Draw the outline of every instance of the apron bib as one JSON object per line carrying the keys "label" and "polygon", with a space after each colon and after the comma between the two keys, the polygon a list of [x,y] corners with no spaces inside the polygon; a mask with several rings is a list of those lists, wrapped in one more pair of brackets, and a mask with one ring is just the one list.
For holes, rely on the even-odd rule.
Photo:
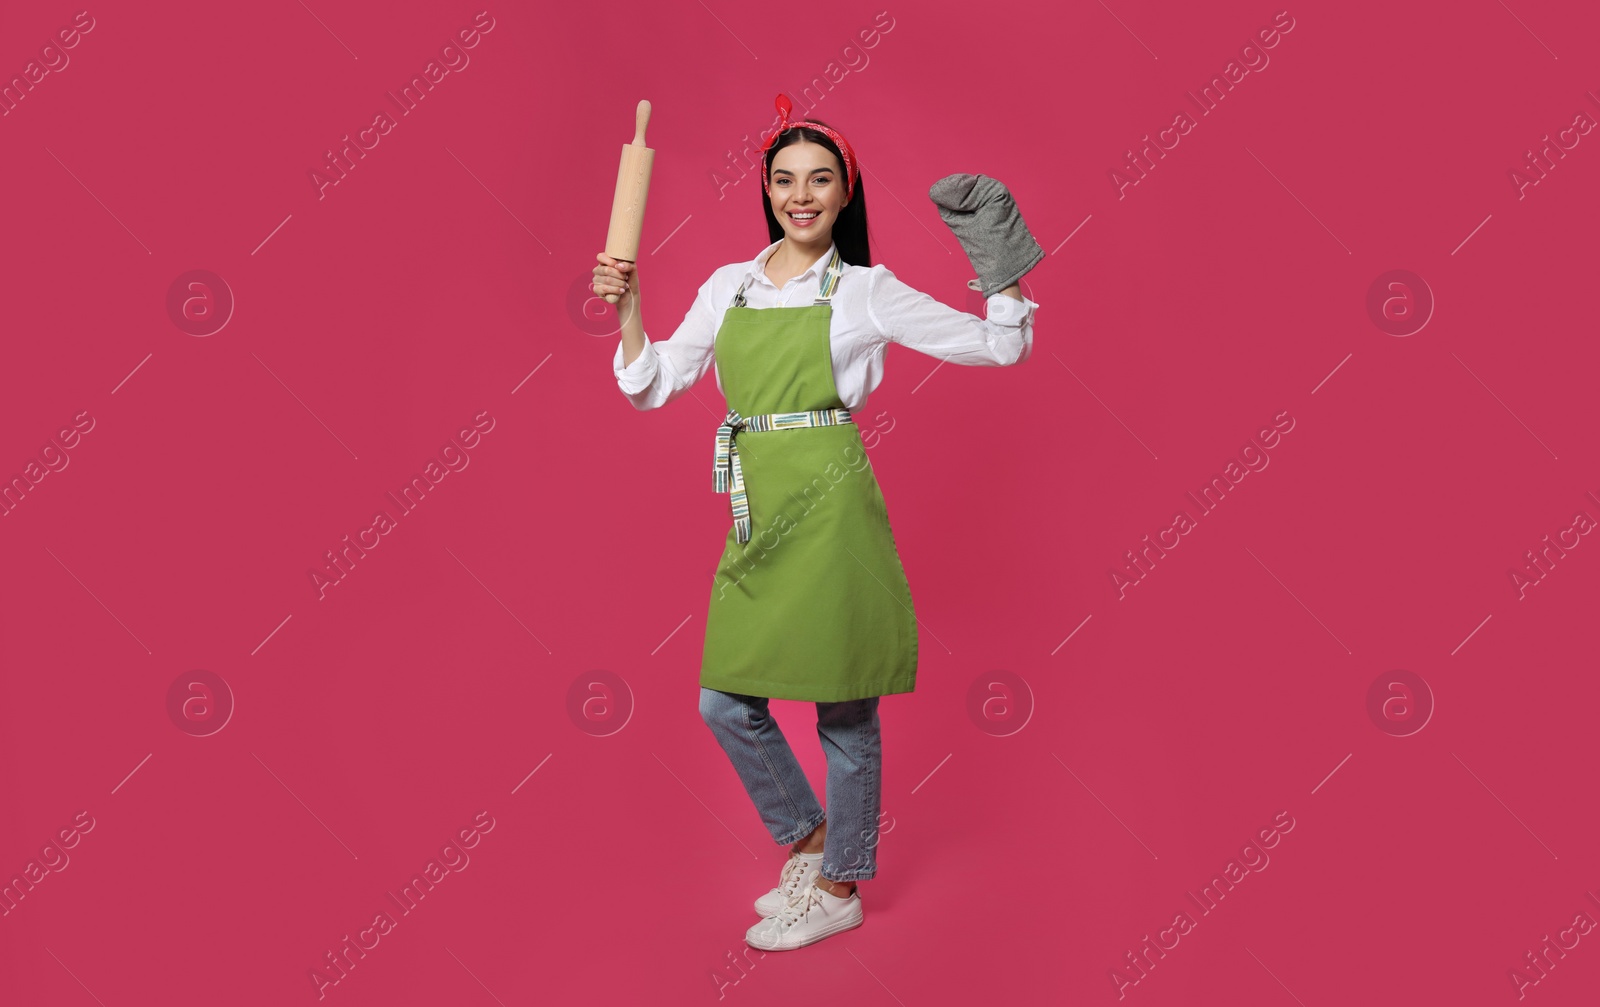
{"label": "apron bib", "polygon": [[885,503],[858,429],[843,406],[834,381],[830,343],[831,296],[840,276],[841,260],[835,250],[817,301],[806,307],[757,309],[745,306],[742,285],[715,336],[714,357],[730,411],[718,435],[716,489],[731,492],[734,518],[713,580],[699,685],[723,692],[791,700],[834,702],[915,691],[918,639],[910,590],[895,545]]}

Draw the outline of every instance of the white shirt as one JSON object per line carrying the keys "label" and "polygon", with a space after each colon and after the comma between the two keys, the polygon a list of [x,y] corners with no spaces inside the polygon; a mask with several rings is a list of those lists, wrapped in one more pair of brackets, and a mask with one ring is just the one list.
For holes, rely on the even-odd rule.
{"label": "white shirt", "polygon": [[[842,274],[831,298],[830,345],[835,383],[843,404],[854,413],[863,412],[869,393],[881,383],[886,347],[891,341],[952,363],[981,366],[1008,366],[1028,360],[1033,343],[1032,316],[1038,304],[1029,299],[1019,300],[997,292],[986,299],[987,319],[948,306],[902,282],[883,264],[866,267],[841,262]],[[657,408],[680,396],[715,366],[713,344],[725,311],[744,281],[746,305],[759,309],[809,306],[819,294],[823,275],[834,246],[780,289],[765,275],[765,264],[782,240],[767,246],[754,260],[721,266],[703,283],[678,329],[664,343],[647,341],[642,353],[625,368],[620,340],[612,364],[621,391],[638,410]],[[716,385],[721,392],[720,369],[716,369]]]}

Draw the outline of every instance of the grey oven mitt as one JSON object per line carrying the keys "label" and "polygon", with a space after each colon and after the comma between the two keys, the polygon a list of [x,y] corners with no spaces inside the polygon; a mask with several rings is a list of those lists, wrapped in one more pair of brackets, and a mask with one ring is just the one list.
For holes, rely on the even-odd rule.
{"label": "grey oven mitt", "polygon": [[996,179],[980,174],[957,173],[941,178],[930,187],[929,195],[942,218],[963,247],[979,279],[968,283],[987,297],[1017,281],[1043,258],[1045,253],[1025,224],[1008,189]]}

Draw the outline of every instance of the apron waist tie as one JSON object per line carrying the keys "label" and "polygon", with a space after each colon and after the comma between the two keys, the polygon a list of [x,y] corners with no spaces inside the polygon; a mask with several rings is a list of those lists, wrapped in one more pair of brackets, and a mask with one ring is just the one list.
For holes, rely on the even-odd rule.
{"label": "apron waist tie", "polygon": [[751,537],[751,522],[739,455],[734,436],[741,429],[755,432],[835,425],[854,422],[848,409],[838,408],[811,411],[765,414],[743,417],[731,407],[717,431],[714,467],[714,492],[731,494],[731,505],[738,543],[747,543]]}

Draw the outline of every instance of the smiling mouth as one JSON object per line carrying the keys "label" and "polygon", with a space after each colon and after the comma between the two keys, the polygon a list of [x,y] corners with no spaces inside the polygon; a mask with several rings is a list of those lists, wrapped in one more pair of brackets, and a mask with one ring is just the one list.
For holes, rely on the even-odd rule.
{"label": "smiling mouth", "polygon": [[808,220],[813,219],[820,214],[815,211],[811,211],[805,213],[789,212],[790,219],[801,220]]}

